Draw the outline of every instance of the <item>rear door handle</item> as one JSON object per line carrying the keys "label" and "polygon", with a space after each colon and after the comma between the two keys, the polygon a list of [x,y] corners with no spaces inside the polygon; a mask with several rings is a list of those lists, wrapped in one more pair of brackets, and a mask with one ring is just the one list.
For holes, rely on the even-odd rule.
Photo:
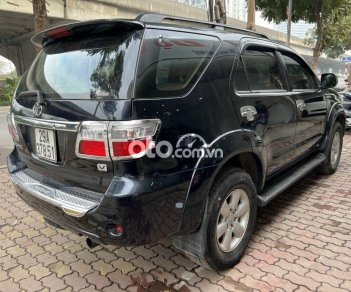
{"label": "rear door handle", "polygon": [[297,100],[296,103],[296,107],[301,111],[303,111],[305,109],[306,105],[304,101],[302,100]]}
{"label": "rear door handle", "polygon": [[255,107],[253,106],[244,106],[240,108],[241,115],[249,121],[253,121],[255,119],[255,115],[257,115],[257,111]]}

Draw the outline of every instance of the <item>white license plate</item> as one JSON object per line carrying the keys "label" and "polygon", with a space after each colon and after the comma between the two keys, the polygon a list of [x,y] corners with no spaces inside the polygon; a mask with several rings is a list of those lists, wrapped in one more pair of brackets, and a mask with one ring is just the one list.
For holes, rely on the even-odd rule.
{"label": "white license plate", "polygon": [[54,130],[35,128],[35,141],[36,153],[38,157],[44,159],[55,162],[57,161],[57,156],[56,143],[55,134]]}

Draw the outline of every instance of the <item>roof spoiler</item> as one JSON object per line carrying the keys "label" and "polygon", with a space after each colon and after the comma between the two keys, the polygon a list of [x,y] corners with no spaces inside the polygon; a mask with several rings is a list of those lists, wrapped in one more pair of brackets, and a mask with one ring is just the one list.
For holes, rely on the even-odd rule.
{"label": "roof spoiler", "polygon": [[121,19],[117,20],[98,20],[83,22],[75,22],[58,26],[51,28],[45,30],[34,35],[31,40],[34,45],[42,48],[52,42],[74,36],[75,35],[90,35],[102,33],[109,33],[121,28],[121,27],[127,31],[138,30],[144,28],[144,24],[140,21],[128,20],[124,20]]}

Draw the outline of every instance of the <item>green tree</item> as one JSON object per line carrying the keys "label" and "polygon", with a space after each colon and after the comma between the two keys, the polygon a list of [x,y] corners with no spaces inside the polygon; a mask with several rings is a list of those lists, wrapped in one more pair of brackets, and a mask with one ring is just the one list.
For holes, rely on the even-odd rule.
{"label": "green tree", "polygon": [[351,15],[344,17],[338,18],[334,25],[330,25],[325,28],[325,37],[323,40],[323,49],[326,54],[331,58],[336,58],[347,50],[351,49]]}
{"label": "green tree", "polygon": [[[313,53],[313,61],[312,68],[316,69],[319,58],[326,47],[327,41],[330,36],[330,28],[341,21],[339,20],[349,15],[351,8],[351,0],[293,0],[292,15],[292,21],[295,22],[302,20],[307,22],[316,24],[315,37]],[[287,12],[288,0],[256,0],[256,5],[259,10],[262,10],[262,14],[267,20],[279,23],[287,20]]]}
{"label": "green tree", "polygon": [[0,106],[9,105],[11,104],[12,99],[13,95],[15,92],[17,85],[19,81],[20,77],[15,77],[11,78],[6,78],[6,83],[5,87],[0,87]]}

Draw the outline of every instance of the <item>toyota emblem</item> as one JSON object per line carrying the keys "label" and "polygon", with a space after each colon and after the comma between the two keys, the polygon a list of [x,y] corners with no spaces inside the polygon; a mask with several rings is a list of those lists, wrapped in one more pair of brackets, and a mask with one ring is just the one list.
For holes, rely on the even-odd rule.
{"label": "toyota emblem", "polygon": [[42,114],[42,111],[43,109],[41,104],[37,102],[34,106],[33,109],[34,116],[39,118]]}

